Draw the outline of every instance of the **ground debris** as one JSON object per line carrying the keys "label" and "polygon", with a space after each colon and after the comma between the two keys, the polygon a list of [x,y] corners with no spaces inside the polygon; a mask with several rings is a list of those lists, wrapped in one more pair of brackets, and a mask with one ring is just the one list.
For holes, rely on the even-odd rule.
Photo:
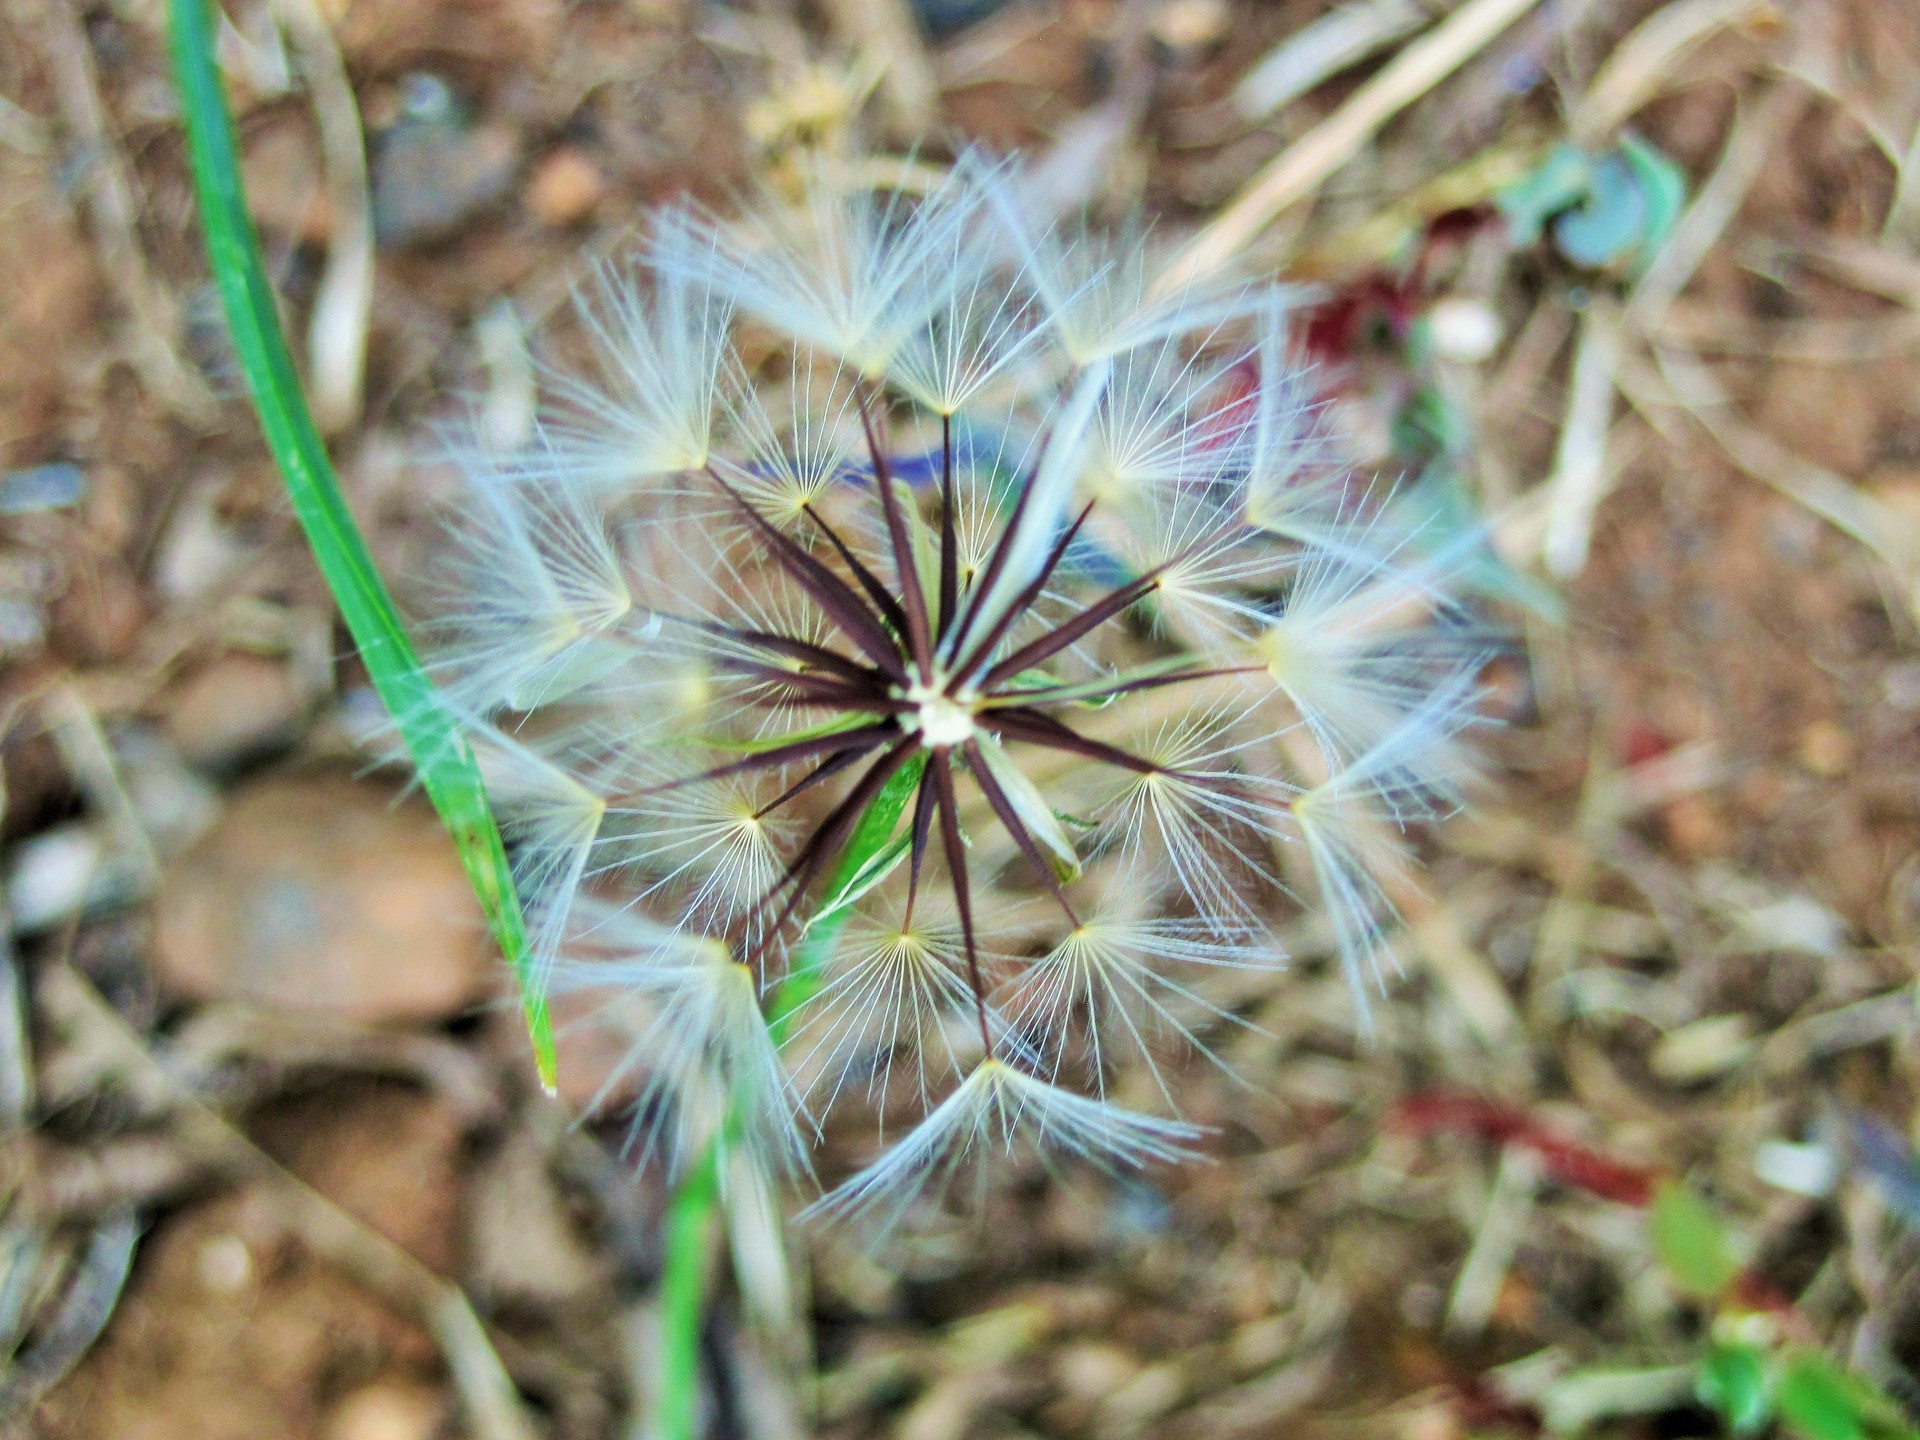
{"label": "ground debris", "polygon": [[[333,438],[355,507],[399,589],[435,548],[436,428],[491,375],[509,442],[579,338],[564,297],[595,261],[630,251],[653,201],[786,185],[803,150],[891,129],[936,167],[956,134],[1051,157],[1050,184],[1110,219],[1144,203],[1190,259],[1307,281],[1302,325],[1358,446],[1450,486],[1490,522],[1482,571],[1506,655],[1492,773],[1467,813],[1429,837],[1430,875],[1365,1039],[1323,933],[1303,925],[1278,982],[1222,973],[1200,998],[1246,1022],[1207,1035],[1245,1083],[1198,1062],[1170,1080],[1212,1163],[1135,1182],[1016,1166],[973,1215],[930,1217],[878,1254],[827,1228],[791,1232],[803,1334],[768,1334],[728,1282],[705,1335],[712,1435],[820,1434],[830,1440],[1287,1436],[1711,1433],[1696,1399],[1702,1314],[1661,1287],[1649,1209],[1680,1184],[1739,1234],[1741,1304],[1899,1395],[1914,1391],[1914,957],[1920,946],[1920,259],[1920,18],[1898,0],[1638,0],[1615,6],[1499,0],[1087,0],[1064,7],[864,0],[802,15],[776,5],[318,0],[365,122],[375,227],[363,413]],[[640,1176],[626,1115],[569,1121],[628,1056],[563,1014],[562,1103],[537,1098],[475,903],[433,818],[379,762],[385,739],[290,525],[211,315],[154,8],[31,0],[31,44],[0,59],[0,740],[9,934],[0,1156],[0,1409],[29,1400],[47,1440],[478,1440],[456,1367],[503,1433],[625,1440],[644,1368],[664,1177]],[[272,7],[243,0],[224,44],[270,261],[292,335],[312,325],[336,217]],[[1631,138],[1657,147],[1688,181],[1679,223],[1609,269],[1513,234],[1502,197],[1566,142],[1597,164]],[[151,1062],[141,1070],[73,1019],[83,985]],[[834,1136],[822,1170],[856,1157]]]}

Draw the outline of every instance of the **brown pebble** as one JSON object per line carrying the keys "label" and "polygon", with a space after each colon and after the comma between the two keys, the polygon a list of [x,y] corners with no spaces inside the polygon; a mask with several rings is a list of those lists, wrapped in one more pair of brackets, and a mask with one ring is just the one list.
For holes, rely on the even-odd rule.
{"label": "brown pebble", "polygon": [[1713,803],[1700,794],[1687,794],[1677,798],[1660,810],[1661,825],[1668,844],[1686,857],[1700,858],[1725,854],[1730,848],[1731,839],[1727,824]]}
{"label": "brown pebble", "polygon": [[324,1417],[318,1429],[319,1440],[432,1440],[441,1433],[447,1410],[446,1400],[438,1390],[415,1383],[388,1381],[368,1385],[347,1394]]}
{"label": "brown pebble", "polygon": [[1837,778],[1852,768],[1855,752],[1852,737],[1838,724],[1828,719],[1810,723],[1801,734],[1797,757],[1804,768],[1822,778]]}
{"label": "brown pebble", "polygon": [[598,165],[583,151],[573,146],[562,146],[543,157],[535,168],[527,187],[526,204],[531,213],[544,224],[558,228],[575,225],[589,218],[606,193],[606,180]]}
{"label": "brown pebble", "polygon": [[466,131],[447,123],[425,122],[399,126],[378,147],[371,166],[376,234],[384,246],[395,247],[438,243],[458,236],[511,194],[519,160],[518,133],[503,125],[486,123]]}
{"label": "brown pebble", "polygon": [[1168,0],[1153,12],[1150,24],[1153,37],[1176,55],[1185,57],[1210,49],[1219,43],[1228,32],[1232,18],[1225,0]]}
{"label": "brown pebble", "polygon": [[481,915],[456,856],[431,809],[417,799],[396,805],[389,789],[336,776],[273,779],[242,789],[207,837],[167,870],[156,906],[156,964],[161,984],[174,994],[197,1000],[237,1000],[376,1023],[441,1020],[459,1013],[481,996],[492,973]]}
{"label": "brown pebble", "polygon": [[194,673],[167,698],[164,727],[183,759],[202,770],[222,770],[270,752],[296,739],[307,708],[287,662],[251,654],[227,653]]}

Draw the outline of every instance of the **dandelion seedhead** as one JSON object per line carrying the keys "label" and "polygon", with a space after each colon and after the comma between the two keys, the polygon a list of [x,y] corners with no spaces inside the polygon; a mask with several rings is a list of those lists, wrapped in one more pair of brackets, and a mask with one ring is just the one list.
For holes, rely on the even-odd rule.
{"label": "dandelion seedhead", "polygon": [[1403,826],[1458,801],[1484,634],[1450,590],[1460,548],[1409,530],[1343,468],[1287,342],[1288,293],[1268,284],[1157,288],[1148,246],[1032,222],[1011,170],[965,155],[943,182],[916,196],[812,182],[799,205],[769,204],[742,223],[672,210],[633,270],[605,272],[582,307],[601,373],[554,378],[555,410],[519,453],[461,452],[472,498],[454,533],[432,628],[442,678],[466,713],[501,816],[537,947],[536,983],[592,995],[629,1043],[606,1088],[635,1104],[637,1134],[674,1159],[707,1142],[732,1144],[769,1174],[801,1168],[829,1110],[853,1096],[896,1142],[822,1203],[895,1217],[924,1186],[1017,1143],[1111,1167],[1175,1157],[1198,1133],[1178,1120],[1129,1113],[1108,1100],[1114,1068],[1155,1062],[1237,1017],[1208,996],[1210,974],[1283,963],[1272,929],[1292,911],[1317,905],[1363,1004],[1408,863]]}

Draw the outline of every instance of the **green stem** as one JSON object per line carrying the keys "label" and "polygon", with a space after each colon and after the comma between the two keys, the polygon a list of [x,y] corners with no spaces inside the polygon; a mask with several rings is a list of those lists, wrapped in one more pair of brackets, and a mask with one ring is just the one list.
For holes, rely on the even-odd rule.
{"label": "green stem", "polygon": [[[668,1206],[659,1308],[661,1330],[656,1357],[653,1411],[655,1440],[694,1440],[698,1373],[698,1351],[712,1251],[710,1236],[721,1200],[719,1172],[735,1117],[729,1116],[724,1133],[708,1144],[677,1183]],[[784,1042],[793,1015],[819,987],[823,965],[849,912],[837,903],[855,883],[872,881],[867,865],[888,846],[920,782],[926,759],[917,757],[902,768],[869,804],[815,910],[828,916],[811,930],[795,951],[787,976],[768,1000],[766,1021],[777,1045]]]}
{"label": "green stem", "polygon": [[524,923],[499,831],[489,806],[477,762],[456,719],[421,666],[347,504],[308,408],[283,334],[246,201],[233,129],[215,61],[213,24],[207,0],[170,0],[172,50],[209,258],[261,426],[313,553],[377,691],[399,729],[426,791],[448,829],[498,943],[518,979],[540,1079],[552,1091],[556,1067],[551,1027],[544,998],[532,988]]}
{"label": "green stem", "polygon": [[713,1249],[712,1236],[719,1202],[722,1143],[710,1142],[678,1182],[669,1204],[664,1227],[664,1255],[659,1298],[660,1333],[655,1364],[652,1440],[694,1440],[697,1412],[700,1342]]}

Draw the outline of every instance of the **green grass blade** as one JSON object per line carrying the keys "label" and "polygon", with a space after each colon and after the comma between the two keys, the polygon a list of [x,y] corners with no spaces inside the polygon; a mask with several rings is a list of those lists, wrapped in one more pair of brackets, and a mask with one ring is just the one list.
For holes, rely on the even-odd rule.
{"label": "green grass blade", "polygon": [[710,1142],[676,1185],[668,1205],[663,1236],[664,1253],[659,1295],[660,1334],[654,1363],[653,1423],[648,1433],[656,1440],[694,1440],[697,1416],[699,1349],[712,1251],[712,1232],[720,1195],[719,1174],[722,1146]]}
{"label": "green grass blade", "polygon": [[215,58],[213,23],[208,0],[170,0],[172,58],[185,118],[208,255],[261,425],[314,554],[376,689],[397,725],[428,794],[448,829],[496,939],[519,982],[541,1082],[552,1091],[556,1067],[551,1026],[544,998],[531,985],[524,922],[503,847],[475,758],[457,722],[419,662],[349,510],[302,394],[246,203],[233,130]]}
{"label": "green grass blade", "polygon": [[[655,1360],[652,1435],[655,1440],[693,1440],[697,1413],[698,1349],[712,1248],[710,1237],[720,1200],[719,1171],[723,1146],[711,1142],[677,1183],[668,1206],[660,1297],[661,1332]],[[926,762],[922,755],[905,765],[868,805],[821,897],[815,914],[827,917],[810,929],[796,949],[787,977],[769,1000],[767,1022],[777,1044],[785,1040],[792,1015],[819,988],[821,968],[848,914],[847,893],[864,883],[877,857],[887,850],[915,793]]]}
{"label": "green grass blade", "polygon": [[918,787],[926,762],[923,752],[904,765],[869,803],[815,909],[815,918],[795,952],[788,974],[768,1004],[768,1023],[777,1044],[784,1044],[791,1015],[819,988],[821,968],[848,914],[854,891],[869,887]]}

